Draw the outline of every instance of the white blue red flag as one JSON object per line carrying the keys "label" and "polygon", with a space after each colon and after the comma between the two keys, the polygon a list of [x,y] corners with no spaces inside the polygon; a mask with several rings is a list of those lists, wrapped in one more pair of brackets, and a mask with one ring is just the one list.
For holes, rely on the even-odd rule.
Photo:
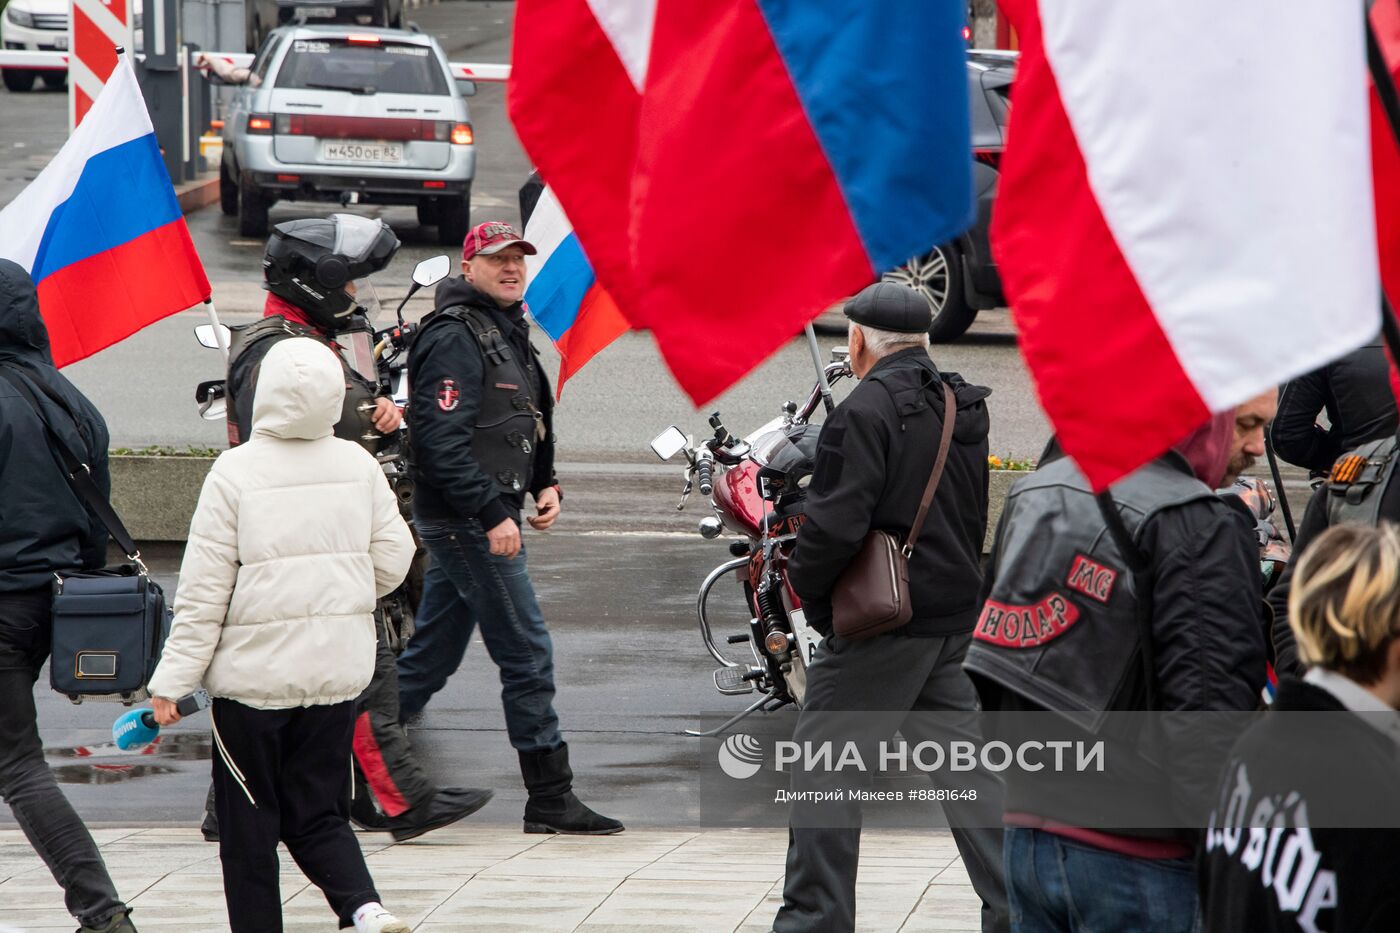
{"label": "white blue red flag", "polygon": [[592,266],[551,189],[545,186],[525,228],[524,237],[538,250],[536,255],[526,257],[528,284],[524,298],[527,309],[538,325],[549,335],[561,357],[561,365],[556,384],[556,392],[561,395],[566,381],[595,355],[628,329],[628,324],[611,297],[598,282]]}
{"label": "white blue red flag", "polygon": [[962,232],[972,219],[971,158],[962,0],[827,0],[821,3],[769,0],[659,3],[655,0],[521,0],[516,12],[509,110],[522,143],[563,207],[602,284],[632,326],[652,331],[675,377],[699,405],[742,377],[827,307],[912,257]]}
{"label": "white blue red flag", "polygon": [[1309,0],[1001,0],[1023,43],[992,231],[993,246],[1029,370],[1063,447],[1099,489],[1158,455],[1202,422],[1298,374],[1317,368],[1373,337],[1379,329],[1379,297],[1362,4],[1319,4]]}
{"label": "white blue red flag", "polygon": [[26,268],[37,285],[40,308],[48,328],[55,365],[63,366],[100,351],[161,318],[197,304],[210,297],[210,287],[184,221],[130,62],[123,56],[83,122],[35,180],[0,212],[0,255]]}

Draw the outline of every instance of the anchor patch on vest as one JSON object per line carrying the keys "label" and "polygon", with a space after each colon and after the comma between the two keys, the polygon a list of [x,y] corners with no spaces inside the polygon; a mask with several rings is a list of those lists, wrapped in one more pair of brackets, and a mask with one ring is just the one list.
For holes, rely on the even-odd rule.
{"label": "anchor patch on vest", "polygon": [[1061,635],[1081,618],[1078,609],[1062,594],[1054,592],[1033,605],[1010,605],[991,600],[986,602],[974,632],[974,639],[1007,648],[1022,649],[1039,647]]}
{"label": "anchor patch on vest", "polygon": [[1117,576],[1117,572],[1102,565],[1079,553],[1073,563],[1066,582],[1069,588],[1098,601],[1102,603],[1108,603]]}
{"label": "anchor patch on vest", "polygon": [[460,392],[454,380],[448,378],[441,381],[436,395],[438,407],[445,412],[452,412],[460,405]]}

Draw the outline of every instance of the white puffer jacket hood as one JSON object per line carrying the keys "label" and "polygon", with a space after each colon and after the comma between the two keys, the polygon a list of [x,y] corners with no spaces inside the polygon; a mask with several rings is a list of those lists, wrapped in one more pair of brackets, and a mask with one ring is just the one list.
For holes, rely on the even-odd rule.
{"label": "white puffer jacket hood", "polygon": [[356,698],[372,678],[376,649],[373,615],[376,599],[400,585],[416,548],[379,463],[359,445],[331,436],[343,404],[344,373],[332,350],[313,340],[295,337],[278,343],[263,360],[254,399],[253,434],[247,443],[221,454],[207,477],[191,524],[174,605],[175,620],[150,688],[151,694],[177,700],[203,684],[212,695],[267,709],[332,704]]}
{"label": "white puffer jacket hood", "polygon": [[263,434],[277,438],[311,440],[330,436],[341,415],[345,392],[342,367],[329,348],[309,338],[293,338],[278,342],[268,353],[261,365],[254,396],[253,415],[253,435]]}

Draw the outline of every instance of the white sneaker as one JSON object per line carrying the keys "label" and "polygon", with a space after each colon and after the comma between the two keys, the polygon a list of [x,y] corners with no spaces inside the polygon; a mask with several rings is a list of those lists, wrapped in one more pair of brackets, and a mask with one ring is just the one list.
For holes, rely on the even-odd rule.
{"label": "white sneaker", "polygon": [[377,902],[372,902],[362,906],[353,915],[355,933],[412,933],[408,924],[398,919]]}

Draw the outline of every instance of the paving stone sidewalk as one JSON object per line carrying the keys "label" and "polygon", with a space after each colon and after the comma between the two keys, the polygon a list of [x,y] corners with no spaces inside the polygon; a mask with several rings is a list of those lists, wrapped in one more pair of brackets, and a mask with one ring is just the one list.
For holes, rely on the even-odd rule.
{"label": "paving stone sidewalk", "polygon": [[[786,833],[780,830],[640,830],[603,838],[524,835],[517,826],[471,824],[439,831],[405,844],[389,844],[387,837],[364,834],[358,836],[386,906],[423,933],[470,931],[549,933],[568,931],[647,933],[766,933],[781,899]],[[978,930],[979,905],[948,832],[866,832],[863,837],[857,930],[875,933]],[[142,932],[216,933],[228,930],[216,848],[202,840],[195,828],[94,828],[94,833],[121,894],[136,910],[134,918]],[[0,932],[72,933],[75,925],[62,907],[62,893],[19,830],[0,830]],[[337,926],[318,890],[309,884],[283,849],[281,882],[287,933],[331,933]]]}

